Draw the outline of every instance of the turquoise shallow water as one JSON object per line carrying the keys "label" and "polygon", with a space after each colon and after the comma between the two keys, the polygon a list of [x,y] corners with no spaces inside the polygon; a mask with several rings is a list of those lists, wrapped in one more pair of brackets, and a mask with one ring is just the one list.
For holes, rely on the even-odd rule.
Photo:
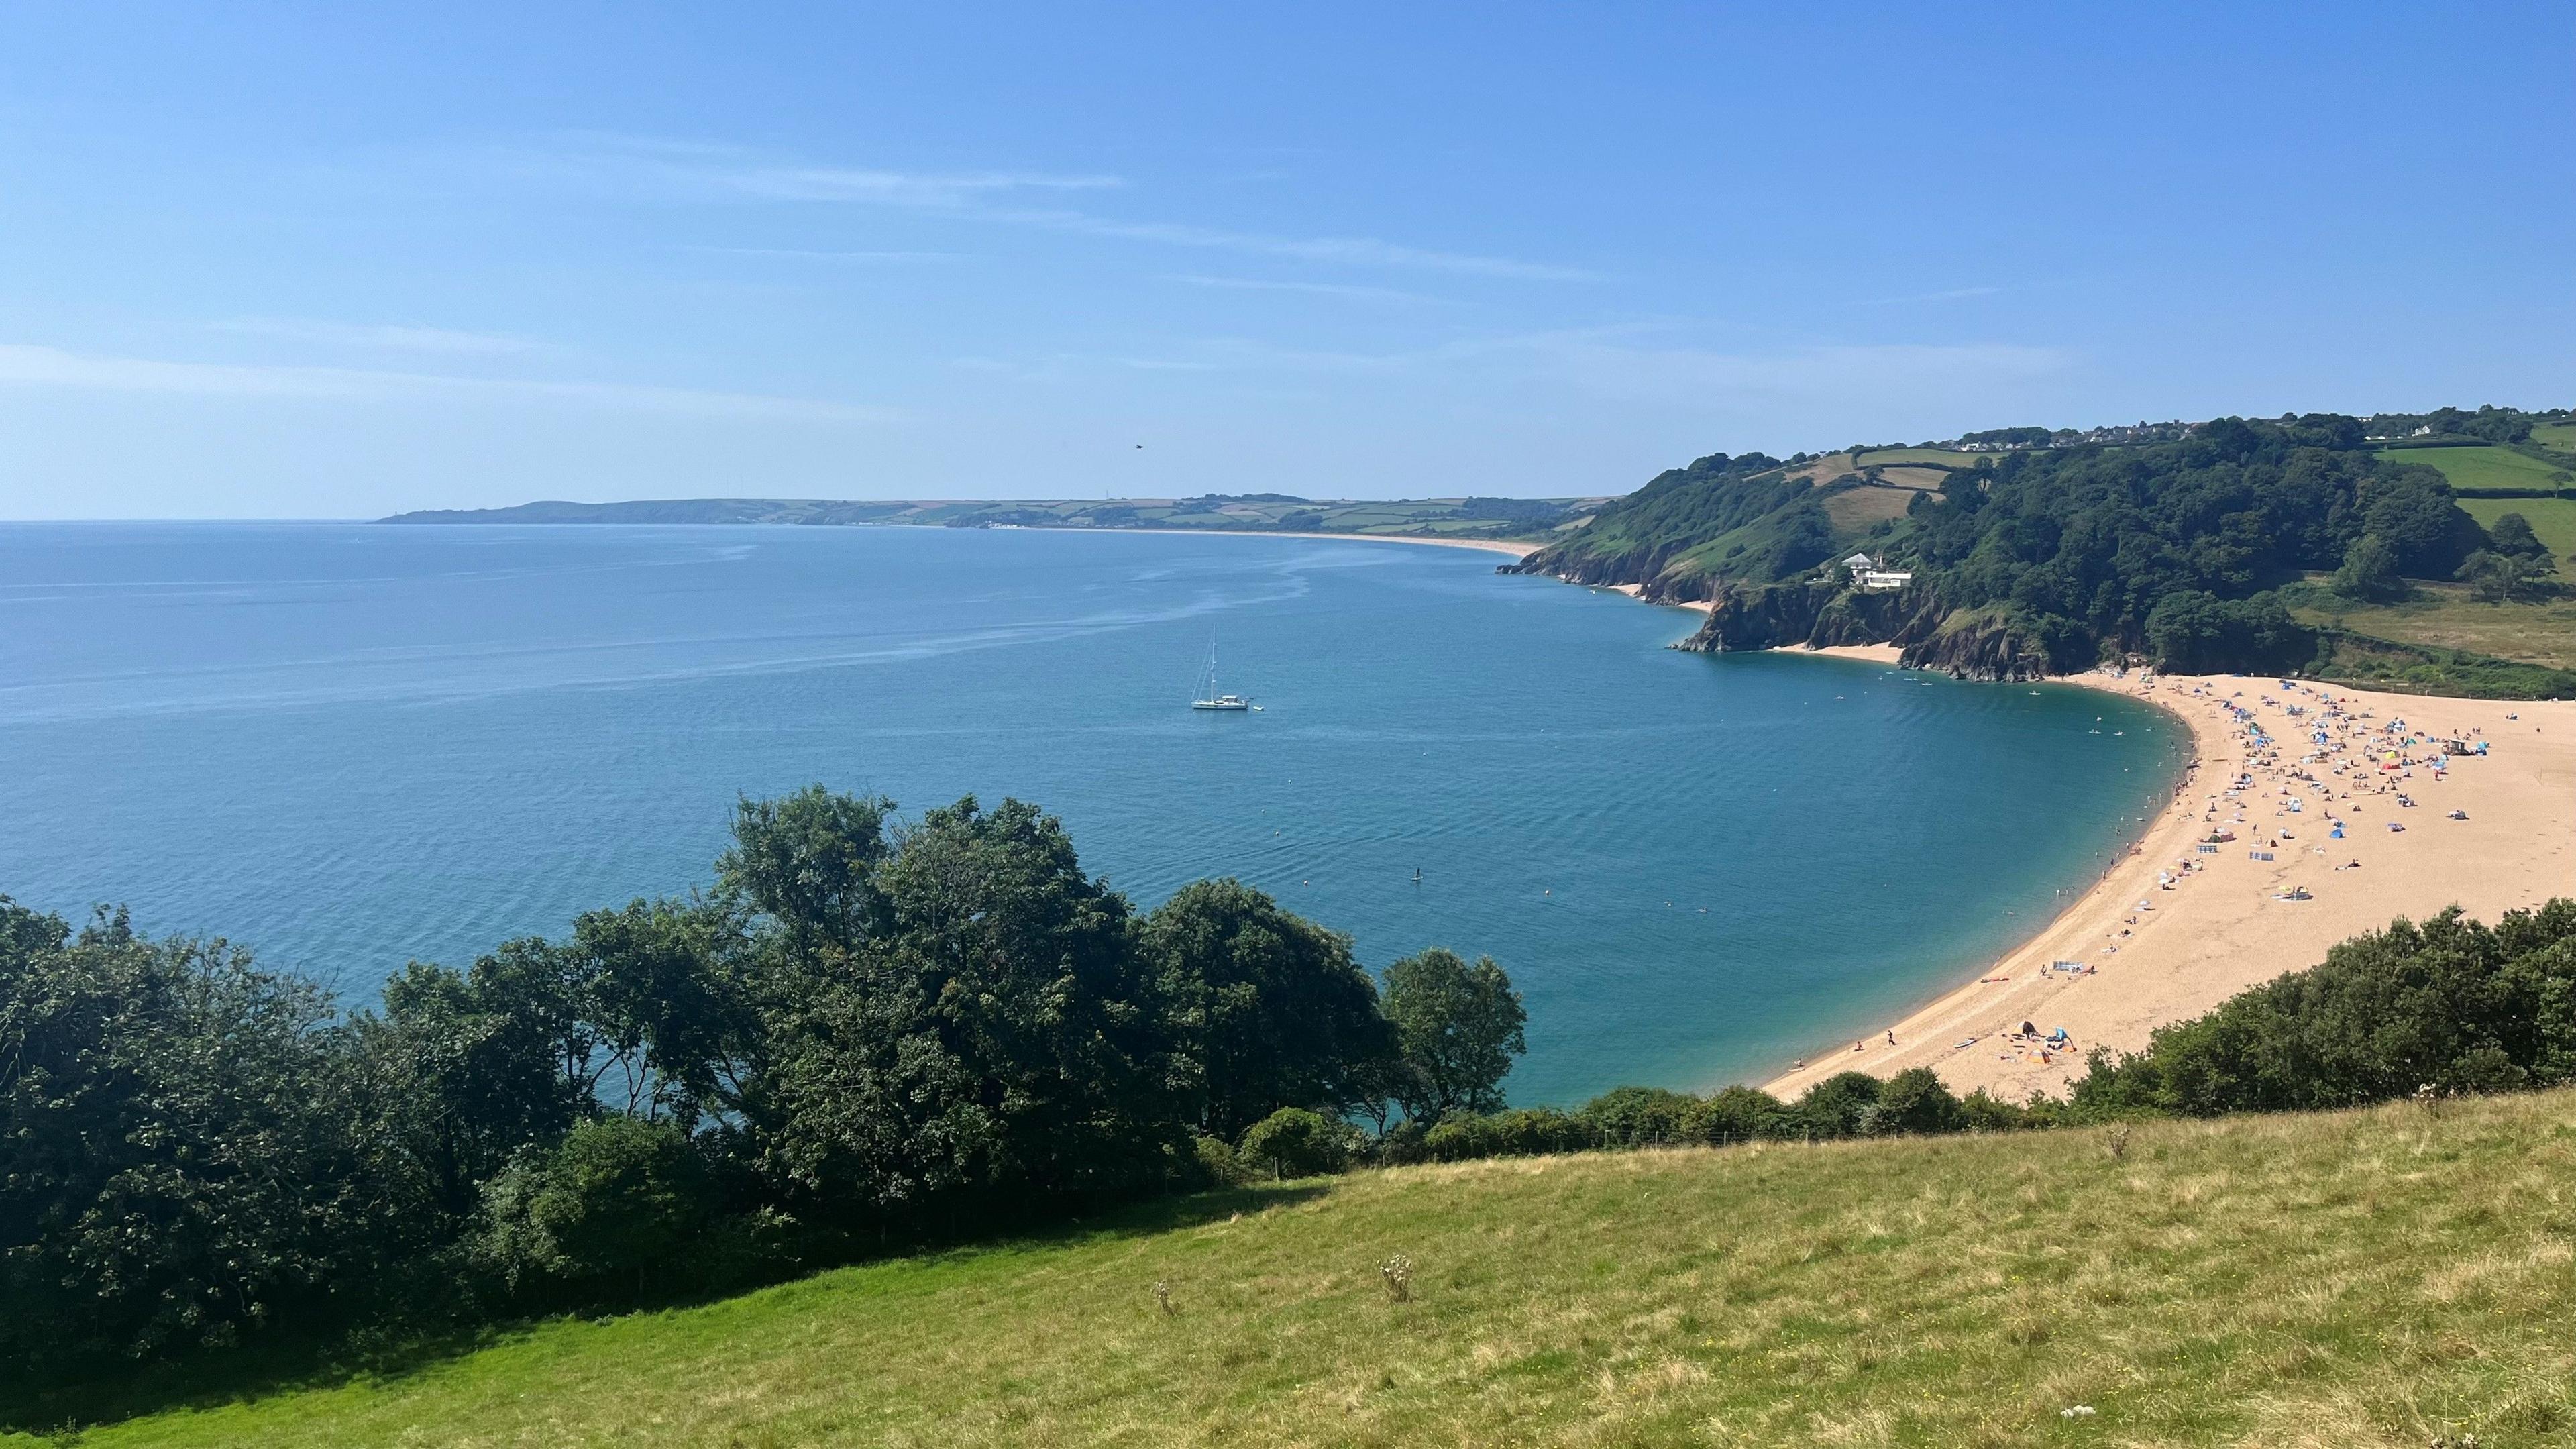
{"label": "turquoise shallow water", "polygon": [[[1827,659],[1673,653],[1695,617],[1541,579],[1498,576],[1486,552],[1336,541],[917,529],[404,527],[328,524],[0,525],[0,891],[51,910],[121,899],[149,930],[222,933],[364,996],[408,956],[460,964],[512,934],[559,932],[576,910],[703,883],[735,798],[820,781],[922,807],[968,794],[1030,798],[1064,817],[1089,865],[1148,906],[1191,877],[1235,873],[1353,936],[1372,967],[1431,942],[1496,956],[1527,994],[1530,1053],[1508,1084],[1515,1102],[1569,1101],[1624,1081],[1697,1088],[1755,1076],[1937,993],[2027,933],[2103,867],[2173,785],[2182,732],[2143,706],[2072,688],[1978,685]],[[1259,715],[1207,715],[1185,708],[1211,637]]]}

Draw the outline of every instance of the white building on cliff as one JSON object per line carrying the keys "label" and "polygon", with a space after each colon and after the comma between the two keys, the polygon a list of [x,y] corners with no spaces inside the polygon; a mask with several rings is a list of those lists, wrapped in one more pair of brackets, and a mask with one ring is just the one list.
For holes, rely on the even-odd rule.
{"label": "white building on cliff", "polygon": [[1909,584],[1913,576],[1910,570],[1883,570],[1868,554],[1857,552],[1841,562],[1850,573],[1853,586],[1863,592],[1897,591]]}

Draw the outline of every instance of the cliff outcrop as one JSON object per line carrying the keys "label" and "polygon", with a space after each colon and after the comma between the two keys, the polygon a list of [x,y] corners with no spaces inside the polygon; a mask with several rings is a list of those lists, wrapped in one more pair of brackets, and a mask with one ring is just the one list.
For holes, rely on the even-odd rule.
{"label": "cliff outcrop", "polygon": [[2047,642],[2006,611],[1946,611],[1928,589],[1920,587],[1885,593],[1858,593],[1836,579],[1815,579],[1780,585],[1730,588],[1715,599],[1706,624],[1679,648],[1702,652],[1893,643],[1902,649],[1901,667],[1938,670],[1960,678],[1987,680],[2033,680],[2055,672]]}

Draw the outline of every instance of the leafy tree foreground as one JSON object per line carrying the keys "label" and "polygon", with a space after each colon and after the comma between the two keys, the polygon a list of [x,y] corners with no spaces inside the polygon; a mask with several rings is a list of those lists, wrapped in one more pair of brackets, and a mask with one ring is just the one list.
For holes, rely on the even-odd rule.
{"label": "leafy tree foreground", "polygon": [[509,1313],[643,1303],[738,1285],[833,1261],[1062,1218],[1231,1174],[1236,1139],[1285,1108],[1331,1126],[1297,1161],[1337,1162],[1349,1121],[1494,1105],[1519,1040],[1520,1001],[1499,967],[1437,950],[1395,965],[1384,997],[1348,943],[1233,880],[1197,883],[1146,914],[1084,872],[1061,825],[1027,804],[962,801],[896,826],[890,803],[816,789],[742,805],[710,891],[583,914],[563,940],[512,940],[463,971],[413,962],[386,985],[380,1010],[344,1014],[311,982],[267,971],[224,941],[143,938],[119,912],[79,929],[0,899],[0,1294],[0,1361],[39,1382],[233,1348],[261,1335],[397,1334]]}
{"label": "leafy tree foreground", "polygon": [[532,1315],[663,1304],[925,1246],[1048,1228],[1147,1198],[1380,1166],[1669,1145],[1716,1146],[1973,1133],[2417,1099],[2429,1114],[2455,1097],[2576,1084],[2576,900],[2475,923],[2455,911],[2362,936],[2124,1057],[2098,1056],[2069,1100],[1955,1098],[1930,1071],[1830,1077],[1792,1103],[1740,1086],[1705,1095],[1623,1087],[1572,1110],[1508,1107],[1500,1086],[1522,1044],[1524,1009],[1500,967],[1432,947],[1370,978],[1346,941],[1234,881],[1201,882],[1144,914],[1083,872],[1059,824],[1019,801],[987,812],[970,799],[897,825],[887,803],[815,790],[742,806],[711,890],[582,915],[563,940],[514,940],[460,972],[414,963],[386,985],[381,1010],[342,1014],[320,990],[220,942],[145,938],[112,911],[80,930],[0,899],[0,1369],[0,1425],[47,1426],[139,1406],[150,1386],[258,1362],[254,1348],[366,1352]]}

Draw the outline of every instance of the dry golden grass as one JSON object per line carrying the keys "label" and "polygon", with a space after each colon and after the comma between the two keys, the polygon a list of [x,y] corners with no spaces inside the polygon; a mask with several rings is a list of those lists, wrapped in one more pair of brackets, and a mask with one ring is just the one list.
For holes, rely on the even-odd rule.
{"label": "dry golden grass", "polygon": [[2558,668],[2576,668],[2576,600],[2494,603],[2475,600],[2466,585],[2417,583],[2411,600],[2395,605],[2358,605],[2317,593],[2292,613],[2304,623],[2331,621],[2362,634],[2435,648],[2461,650],[2497,658]]}
{"label": "dry golden grass", "polygon": [[[2576,1096],[2559,1093],[2464,1103],[2033,1135],[1588,1156],[1414,1168],[1169,1207],[1058,1239],[845,1270],[699,1309],[552,1325],[400,1379],[320,1387],[95,1431],[93,1445],[1185,1445],[2426,1445],[2436,1434],[2474,1432],[2489,1446],[2576,1441]],[[1391,1302],[1377,1266],[1399,1252],[1414,1262],[1411,1302]],[[1177,1314],[1158,1310],[1155,1282],[1168,1282]]]}
{"label": "dry golden grass", "polygon": [[1845,534],[1859,533],[1879,521],[1904,517],[1916,493],[1905,488],[1865,486],[1834,494],[1823,501],[1824,510],[1837,532]]}

